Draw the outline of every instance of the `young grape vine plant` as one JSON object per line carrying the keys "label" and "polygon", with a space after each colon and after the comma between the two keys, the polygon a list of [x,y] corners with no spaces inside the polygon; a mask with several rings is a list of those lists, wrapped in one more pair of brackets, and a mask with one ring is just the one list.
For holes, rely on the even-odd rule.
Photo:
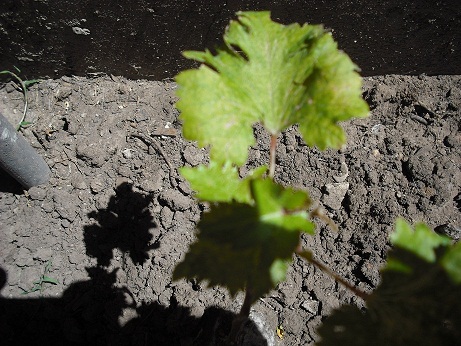
{"label": "young grape vine plant", "polygon": [[[345,135],[338,123],[356,117],[366,117],[369,111],[368,106],[362,98],[361,79],[357,67],[345,53],[339,50],[331,34],[320,25],[283,25],[272,21],[269,12],[239,12],[237,20],[231,21],[225,32],[223,44],[213,53],[208,50],[203,52],[187,51],[183,55],[201,63],[199,68],[181,72],[176,78],[179,100],[177,104],[185,138],[197,142],[200,147],[209,147],[210,163],[196,167],[183,167],[180,172],[189,182],[198,199],[209,203],[210,207],[199,222],[197,238],[182,261],[176,266],[173,276],[175,280],[182,278],[205,280],[210,285],[226,286],[232,295],[244,290],[245,296],[241,311],[234,321],[229,337],[231,341],[235,340],[243,322],[249,315],[251,305],[283,281],[294,253],[319,266],[351,289],[373,307],[383,303],[382,299],[360,292],[316,261],[310,251],[301,247],[301,234],[314,234],[314,225],[312,218],[319,215],[307,192],[278,184],[275,180],[277,138],[285,130],[295,124],[307,145],[321,149],[341,147],[345,142]],[[401,231],[395,235],[396,241],[409,255],[434,264],[433,248],[442,245],[449,249],[441,260],[446,266],[449,283],[459,286],[461,279],[460,246],[450,246],[447,239],[414,245],[413,238],[421,239],[419,229],[423,227],[429,238],[439,236],[420,225],[415,234],[402,219],[397,225]],[[270,136],[269,165],[255,168],[243,178],[239,176],[239,168],[246,163],[250,146],[255,144],[253,128],[256,123],[262,124]],[[320,329],[323,345],[337,345],[342,336],[358,332],[349,326],[348,314],[379,326],[379,313],[368,319],[357,308],[351,307],[333,314],[332,319],[345,317],[343,328],[331,322]],[[395,275],[408,275],[415,268],[405,260],[389,261],[387,270]]]}

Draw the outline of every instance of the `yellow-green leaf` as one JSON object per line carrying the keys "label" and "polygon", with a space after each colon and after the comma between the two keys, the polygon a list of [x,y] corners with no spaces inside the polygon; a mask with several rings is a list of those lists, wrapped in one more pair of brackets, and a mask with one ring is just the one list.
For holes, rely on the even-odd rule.
{"label": "yellow-green leaf", "polygon": [[198,141],[199,146],[210,146],[211,159],[223,163],[227,161],[240,165],[247,161],[248,147],[254,144],[252,125],[260,121],[270,133],[275,135],[296,123],[300,123],[300,131],[308,145],[317,146],[321,149],[328,147],[337,148],[345,142],[344,133],[337,123],[352,117],[362,117],[368,114],[368,106],[361,97],[361,80],[356,67],[345,53],[339,51],[331,35],[319,25],[282,25],[271,20],[269,12],[239,12],[237,20],[231,22],[224,35],[224,42],[213,55],[209,50],[202,52],[185,52],[185,56],[203,63],[199,68],[182,72],[177,76],[180,117],[183,122],[183,130],[185,138]]}

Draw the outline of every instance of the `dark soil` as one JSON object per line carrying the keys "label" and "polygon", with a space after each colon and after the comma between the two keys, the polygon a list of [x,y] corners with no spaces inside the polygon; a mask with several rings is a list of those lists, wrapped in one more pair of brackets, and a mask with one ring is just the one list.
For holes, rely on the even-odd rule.
{"label": "dark soil", "polygon": [[[207,288],[204,283],[183,280],[175,282],[171,280],[173,268],[184,255],[194,238],[194,230],[203,208],[194,198],[189,186],[177,173],[177,168],[207,162],[206,151],[183,139],[175,107],[175,84],[169,81],[155,82],[137,81],[111,76],[101,76],[97,78],[65,77],[58,80],[44,80],[30,88],[30,104],[27,120],[34,123],[22,133],[45,159],[53,173],[48,184],[24,191],[2,171],[0,183],[0,269],[1,277],[0,320],[2,345],[43,344],[88,345],[201,345],[218,344],[243,300],[243,293],[233,299],[222,287]],[[372,291],[380,282],[379,270],[384,263],[389,245],[388,236],[398,215],[412,222],[423,220],[438,231],[457,239],[461,237],[461,76],[383,76],[364,78],[364,96],[372,110],[369,118],[344,124],[348,137],[348,144],[341,150],[321,152],[304,145],[295,127],[290,129],[279,138],[276,181],[309,191],[313,198],[321,203],[340,229],[337,233],[319,222],[315,237],[304,236],[305,246],[315,251],[316,257],[361,290]],[[300,258],[295,257],[286,281],[254,305],[249,322],[241,338],[244,345],[311,345],[317,340],[316,327],[335,308],[345,303],[363,305],[362,301],[332,279]],[[15,124],[22,115],[22,95],[9,83],[0,88],[0,110]],[[240,170],[243,175],[249,167],[268,163],[268,137],[260,127],[254,126],[258,144],[251,150],[248,165]],[[60,281],[57,285],[43,283],[42,290],[23,295],[23,290],[30,290],[48,265],[46,276]],[[283,341],[275,334],[279,325],[285,330]]]}

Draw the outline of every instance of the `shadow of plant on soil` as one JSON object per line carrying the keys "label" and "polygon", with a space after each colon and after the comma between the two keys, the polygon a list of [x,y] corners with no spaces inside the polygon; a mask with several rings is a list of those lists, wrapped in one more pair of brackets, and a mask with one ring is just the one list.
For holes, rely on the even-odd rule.
{"label": "shadow of plant on soil", "polygon": [[[24,345],[28,344],[45,345],[185,345],[213,345],[213,337],[220,338],[224,335],[214,335],[217,320],[228,326],[235,316],[231,313],[216,307],[209,307],[201,318],[190,316],[190,308],[179,306],[173,298],[169,307],[162,306],[156,302],[136,304],[134,298],[126,287],[115,287],[116,271],[108,272],[101,268],[87,268],[90,280],[77,282],[70,285],[61,298],[0,299],[0,324],[2,328],[2,345]],[[119,322],[119,318],[130,310],[133,317],[124,326]],[[4,270],[0,268],[2,283],[6,283],[6,275]],[[255,325],[251,323],[250,329],[256,330]]]}
{"label": "shadow of plant on soil", "polygon": [[[189,308],[180,306],[173,295],[168,306],[163,306],[156,302],[139,302],[127,287],[117,282],[117,269],[110,271],[103,267],[109,264],[112,257],[112,250],[116,248],[128,253],[135,264],[143,264],[148,258],[147,250],[160,247],[157,241],[151,246],[152,236],[148,231],[156,226],[148,209],[153,197],[134,192],[131,185],[121,184],[116,190],[116,195],[111,197],[107,208],[89,213],[99,224],[84,227],[85,241],[88,255],[96,257],[98,261],[97,267],[86,267],[90,280],[71,283],[60,298],[43,298],[38,295],[29,295],[24,299],[7,299],[0,296],[0,324],[2,333],[1,340],[2,345],[143,345],[220,345],[222,340],[228,333],[235,314],[217,307],[208,307],[202,317],[191,316]],[[246,326],[256,340],[264,340],[253,322],[249,320]],[[0,292],[7,282],[7,273],[0,267]]]}
{"label": "shadow of plant on soil", "polygon": [[148,251],[152,249],[158,248],[158,243],[150,244],[153,237],[148,231],[156,227],[148,208],[154,197],[133,191],[133,186],[127,183],[122,183],[116,189],[116,194],[110,198],[107,208],[91,212],[87,215],[98,223],[84,227],[84,239],[86,246],[86,251],[88,256],[97,258],[98,265],[103,266],[108,266],[113,256],[113,250],[116,248],[120,249],[123,253],[127,253],[135,264],[143,264],[148,258]]}

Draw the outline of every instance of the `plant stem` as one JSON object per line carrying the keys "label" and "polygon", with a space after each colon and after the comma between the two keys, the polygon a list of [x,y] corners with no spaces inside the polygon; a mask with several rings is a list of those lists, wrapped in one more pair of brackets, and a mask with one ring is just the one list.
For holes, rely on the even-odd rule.
{"label": "plant stem", "polygon": [[275,158],[276,154],[277,138],[277,135],[272,134],[271,136],[270,147],[270,159],[269,176],[272,180],[273,179],[275,172],[275,168],[276,162]]}
{"label": "plant stem", "polygon": [[297,250],[298,255],[299,255],[317,267],[325,273],[330,276],[343,285],[357,296],[361,298],[366,302],[370,295],[358,289],[354,286],[349,283],[344,279],[335,273],[325,265],[313,258],[312,254],[307,255],[306,252],[298,251]]}
{"label": "plant stem", "polygon": [[233,319],[231,330],[229,334],[229,341],[235,344],[239,332],[243,324],[249,317],[250,312],[253,299],[253,295],[251,289],[247,286],[245,293],[245,297],[240,311],[238,315]]}
{"label": "plant stem", "polygon": [[251,289],[247,287],[245,292],[245,296],[243,304],[239,313],[239,315],[248,318],[249,316],[251,307],[253,299],[253,295]]}

